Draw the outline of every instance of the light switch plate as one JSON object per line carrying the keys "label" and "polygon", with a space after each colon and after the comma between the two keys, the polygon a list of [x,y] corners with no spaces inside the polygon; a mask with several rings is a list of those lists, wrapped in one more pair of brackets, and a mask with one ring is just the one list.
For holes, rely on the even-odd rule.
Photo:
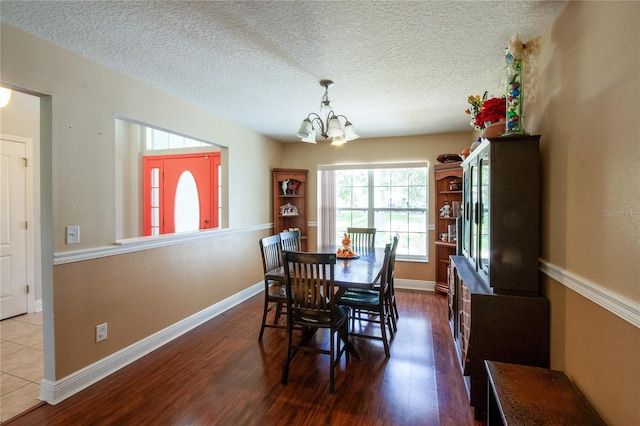
{"label": "light switch plate", "polygon": [[78,244],[80,241],[80,233],[79,226],[67,226],[66,229],[66,244]]}

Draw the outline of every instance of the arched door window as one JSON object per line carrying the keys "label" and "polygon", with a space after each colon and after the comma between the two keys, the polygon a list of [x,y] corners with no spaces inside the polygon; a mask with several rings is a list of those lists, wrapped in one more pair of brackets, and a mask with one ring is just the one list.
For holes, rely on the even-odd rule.
{"label": "arched door window", "polygon": [[181,174],[178,180],[175,194],[174,213],[174,222],[175,232],[179,232],[194,231],[199,229],[200,215],[200,202],[195,178],[191,172],[187,170]]}

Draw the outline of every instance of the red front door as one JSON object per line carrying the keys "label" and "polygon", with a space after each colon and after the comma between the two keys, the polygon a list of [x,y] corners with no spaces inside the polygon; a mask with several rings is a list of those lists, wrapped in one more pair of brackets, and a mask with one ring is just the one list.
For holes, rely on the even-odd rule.
{"label": "red front door", "polygon": [[172,233],[178,231],[204,229],[218,227],[218,170],[220,163],[220,156],[219,152],[207,153],[144,157],[143,162],[143,184],[144,188],[143,195],[143,227],[144,235],[152,235]]}

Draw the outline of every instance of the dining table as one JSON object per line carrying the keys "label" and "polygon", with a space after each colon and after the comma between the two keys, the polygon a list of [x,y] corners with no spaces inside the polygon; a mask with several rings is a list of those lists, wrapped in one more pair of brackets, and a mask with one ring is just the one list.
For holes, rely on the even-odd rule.
{"label": "dining table", "polygon": [[[359,288],[372,289],[377,282],[384,265],[385,253],[385,249],[376,247],[374,248],[359,248],[353,249],[355,256],[346,258],[337,257],[334,269],[334,284],[338,287],[336,296],[339,298],[348,288]],[[265,277],[268,279],[284,282],[285,278],[284,267],[281,266],[265,273]],[[321,247],[318,253],[336,253],[340,247],[338,244],[334,246],[325,246]],[[353,344],[349,342],[347,349],[356,359],[361,359]]]}
{"label": "dining table", "polygon": [[[382,270],[384,262],[384,248],[374,247],[376,248],[366,248],[354,249],[355,256],[346,258],[337,257],[334,269],[334,281],[341,291],[347,288],[372,288],[378,280],[379,275]],[[281,266],[266,273],[265,277],[268,279],[284,282],[284,267]],[[340,247],[339,245],[322,246],[317,253],[336,253]]]}

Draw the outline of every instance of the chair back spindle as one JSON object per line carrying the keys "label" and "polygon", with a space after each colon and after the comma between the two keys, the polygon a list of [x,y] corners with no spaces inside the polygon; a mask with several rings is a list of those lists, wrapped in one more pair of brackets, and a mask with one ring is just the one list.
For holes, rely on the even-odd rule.
{"label": "chair back spindle", "polygon": [[301,244],[301,234],[299,229],[294,229],[296,230],[282,232],[279,234],[281,243],[281,249],[284,251],[302,251]]}
{"label": "chair back spindle", "polygon": [[347,227],[347,233],[351,241],[351,245],[354,250],[357,248],[364,249],[370,249],[374,248],[375,244],[375,240],[376,228],[365,228]]}
{"label": "chair back spindle", "polygon": [[334,288],[334,278],[335,254],[327,254],[292,252],[285,252],[285,276],[289,278],[289,283],[291,290],[291,311],[294,316],[294,321],[311,322],[317,322],[330,321],[332,313]]}
{"label": "chair back spindle", "polygon": [[279,235],[271,235],[273,236],[266,237],[260,240],[260,245],[262,257],[264,273],[282,266],[282,257],[281,240]]}

